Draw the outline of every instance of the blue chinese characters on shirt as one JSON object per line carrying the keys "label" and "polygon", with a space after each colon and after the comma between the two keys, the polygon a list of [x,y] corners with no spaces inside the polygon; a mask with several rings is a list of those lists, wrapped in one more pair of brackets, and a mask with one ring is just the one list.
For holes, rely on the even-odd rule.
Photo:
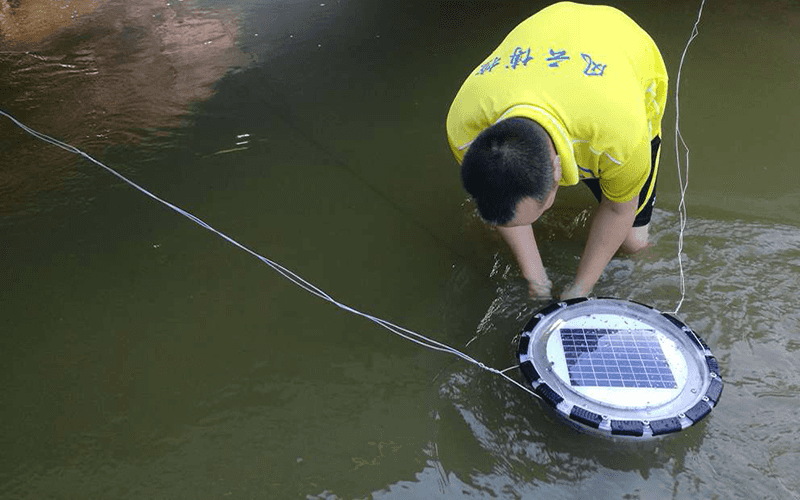
{"label": "blue chinese characters on shirt", "polygon": [[525,52],[521,47],[516,47],[514,51],[511,55],[509,65],[506,66],[507,70],[510,66],[510,69],[516,69],[519,64],[526,66],[529,61],[533,60],[530,54],[532,49],[528,48]]}
{"label": "blue chinese characters on shirt", "polygon": [[590,55],[585,53],[580,54],[587,64],[587,65],[583,72],[586,76],[603,76],[605,70],[608,65],[594,61]]}
{"label": "blue chinese characters on shirt", "polygon": [[555,51],[552,47],[549,52],[550,56],[545,60],[549,63],[548,66],[551,67],[559,67],[559,64],[570,59],[570,57],[566,55],[566,50]]}
{"label": "blue chinese characters on shirt", "polygon": [[[535,58],[531,53],[532,51],[530,47],[524,48],[517,46],[512,53],[506,55],[507,62],[503,69],[513,71],[521,67],[527,67],[529,62],[533,61]],[[557,50],[551,47],[541,60],[551,68],[562,68],[561,64],[569,62],[571,59],[566,50]],[[590,54],[586,53],[581,53],[581,57],[587,65],[582,70],[582,74],[586,76],[603,76],[608,65],[594,60]],[[495,56],[481,65],[478,69],[476,75],[483,75],[487,73],[491,73],[497,66],[501,65],[502,60],[501,56]]]}
{"label": "blue chinese characters on shirt", "polygon": [[484,73],[491,72],[500,62],[500,57],[495,57],[495,58],[483,64],[479,69],[477,75],[483,75]]}

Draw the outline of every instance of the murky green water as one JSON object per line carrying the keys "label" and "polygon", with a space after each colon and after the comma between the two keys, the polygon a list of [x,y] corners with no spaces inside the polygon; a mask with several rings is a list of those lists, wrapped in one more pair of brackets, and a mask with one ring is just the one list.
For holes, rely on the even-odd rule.
{"label": "murky green water", "polygon": [[[684,67],[681,98],[682,131],[691,148],[685,257],[687,297],[679,315],[705,338],[720,360],[726,384],[720,407],[700,426],[651,446],[626,446],[577,434],[543,412],[537,403],[508,383],[458,359],[419,347],[296,288],[257,260],[123,184],[100,168],[23,133],[6,119],[0,120],[0,402],[0,498],[798,498],[800,446],[795,417],[800,385],[800,312],[800,189],[796,177],[800,4],[793,2],[709,2]],[[165,2],[19,0],[1,2],[0,106],[27,124],[84,150],[248,246],[300,273],[337,299],[455,346],[498,369],[513,365],[513,338],[540,303],[528,301],[510,255],[476,217],[462,190],[444,135],[444,116],[464,76],[514,25],[543,6],[545,2],[469,2],[415,3],[236,0]],[[672,100],[665,123],[665,143],[651,248],[645,255],[613,261],[594,291],[673,309],[679,297],[677,261],[678,199]],[[558,287],[570,281],[583,243],[588,192],[567,189],[540,226],[544,261]],[[645,27],[662,49],[674,85],[680,55],[700,2],[614,2]]]}

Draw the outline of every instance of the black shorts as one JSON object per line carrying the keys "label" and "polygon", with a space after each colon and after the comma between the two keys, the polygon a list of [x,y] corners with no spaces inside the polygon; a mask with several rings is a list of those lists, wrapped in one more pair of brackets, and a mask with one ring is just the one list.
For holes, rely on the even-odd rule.
{"label": "black shorts", "polygon": [[[660,145],[661,141],[660,136],[656,136],[651,142],[651,167],[650,174],[639,195],[638,211],[632,227],[639,227],[647,225],[650,221],[654,204],[656,199],[656,179],[654,175],[657,169]],[[598,179],[585,179],[581,181],[588,186],[599,203],[601,199],[601,187]],[[647,195],[652,182],[653,188],[648,199]]]}

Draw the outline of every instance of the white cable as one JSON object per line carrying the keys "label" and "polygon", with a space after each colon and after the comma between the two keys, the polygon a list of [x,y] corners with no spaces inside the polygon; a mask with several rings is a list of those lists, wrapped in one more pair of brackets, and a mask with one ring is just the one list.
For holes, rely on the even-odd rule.
{"label": "white cable", "polygon": [[101,167],[116,177],[147,196],[169,208],[263,262],[292,283],[312,294],[335,305],[341,309],[369,320],[399,336],[426,348],[452,354],[485,370],[500,376],[534,396],[539,397],[533,390],[521,384],[504,373],[508,369],[500,371],[490,367],[462,352],[448,345],[413,331],[355,309],[336,300],[325,292],[292,271],[250,249],[223,233],[217,230],[199,218],[188,212],[159,197],[77,148],[28,127],[6,112],[0,109],[0,114],[8,118],[26,132],[43,141],[80,156]]}
{"label": "white cable", "polygon": [[[673,313],[677,314],[684,301],[686,293],[685,277],[682,260],[684,232],[687,220],[687,214],[685,200],[685,196],[688,185],[689,163],[689,149],[682,136],[679,125],[680,115],[679,94],[681,78],[681,73],[685,57],[690,44],[699,34],[698,28],[705,2],[705,0],[702,0],[692,31],[681,56],[676,81],[675,99],[676,107],[675,137],[676,159],[680,192],[680,201],[678,206],[679,220],[678,257],[678,262],[680,277],[680,292],[681,296]],[[685,150],[684,175],[681,171],[680,146],[681,144]]]}

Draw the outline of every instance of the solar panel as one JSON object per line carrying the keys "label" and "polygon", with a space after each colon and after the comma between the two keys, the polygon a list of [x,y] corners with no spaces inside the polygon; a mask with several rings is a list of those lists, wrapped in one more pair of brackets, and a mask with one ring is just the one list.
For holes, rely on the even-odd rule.
{"label": "solar panel", "polygon": [[560,333],[571,385],[590,387],[661,388],[676,388],[677,384],[654,330],[638,329],[629,330],[597,328],[561,328]]}
{"label": "solar panel", "polygon": [[542,402],[570,424],[585,432],[623,439],[649,439],[684,430],[706,417],[718,405],[723,386],[718,363],[705,343],[686,325],[674,316],[635,302],[611,298],[578,298],[551,304],[533,314],[520,335],[518,353],[522,375]]}

